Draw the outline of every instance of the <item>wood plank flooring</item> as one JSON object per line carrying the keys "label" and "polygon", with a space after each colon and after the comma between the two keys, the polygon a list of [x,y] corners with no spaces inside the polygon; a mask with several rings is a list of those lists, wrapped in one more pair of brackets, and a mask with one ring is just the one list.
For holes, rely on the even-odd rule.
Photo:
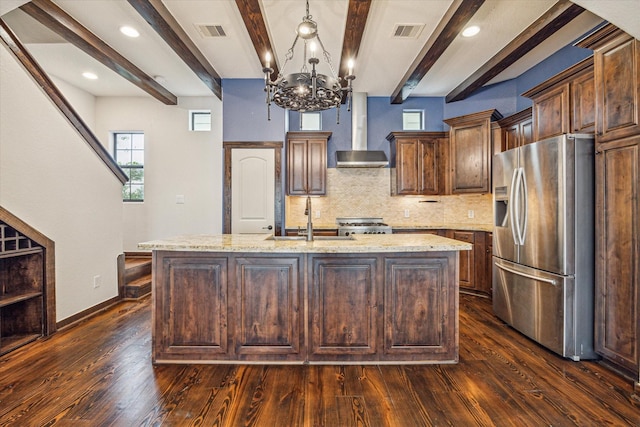
{"label": "wood plank flooring", "polygon": [[251,365],[152,365],[150,361],[151,335],[150,299],[125,302],[80,324],[0,358],[0,426],[33,426],[377,426],[640,426],[640,401],[634,396],[632,383],[594,362],[574,362],[562,359],[519,334],[493,317],[489,300],[461,294],[460,305],[460,363],[455,365],[401,366],[273,366]]}

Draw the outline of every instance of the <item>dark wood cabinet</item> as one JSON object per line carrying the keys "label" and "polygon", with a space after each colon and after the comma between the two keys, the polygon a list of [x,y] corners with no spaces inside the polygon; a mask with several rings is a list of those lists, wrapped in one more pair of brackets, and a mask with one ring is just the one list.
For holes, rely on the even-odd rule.
{"label": "dark wood cabinet", "polygon": [[598,113],[596,119],[596,143],[602,143],[640,134],[640,42],[613,25],[608,24],[581,41],[577,46],[594,49],[595,93]]}
{"label": "dark wood cabinet", "polygon": [[338,255],[336,256],[314,256],[311,261],[310,312],[311,346],[309,360],[316,360],[376,360],[378,351],[378,334],[379,328],[377,308],[381,282],[377,275],[378,265],[376,257],[366,257]]}
{"label": "dark wood cabinet", "polygon": [[263,256],[242,256],[234,259],[235,269],[235,324],[234,341],[236,358],[242,360],[300,360],[304,359],[302,324],[302,286],[304,282],[301,258],[297,256],[288,257],[278,256],[271,257]]}
{"label": "dark wood cabinet", "polygon": [[493,264],[493,252],[492,237],[492,233],[485,233],[484,258],[485,258],[484,265],[484,272],[483,276],[484,284],[484,289],[488,295],[488,296],[492,297],[492,286]]}
{"label": "dark wood cabinet", "polygon": [[580,41],[577,46],[593,49],[596,103],[596,208],[595,319],[595,349],[606,361],[634,379],[636,389],[640,389],[640,123],[640,46],[638,41],[609,23]]}
{"label": "dark wood cabinet", "polygon": [[[476,284],[475,269],[475,246],[473,250],[467,251],[460,251],[459,272],[459,283],[460,289],[475,289]],[[456,240],[459,240],[474,245],[475,241],[475,233],[472,231],[462,231],[450,230],[450,237]]]}
{"label": "dark wood cabinet", "polygon": [[639,190],[640,184],[640,136],[618,143],[612,142],[600,148],[596,157],[596,271],[595,350],[604,357],[629,371],[638,380],[639,371],[640,332],[639,328],[640,314],[640,206]]}
{"label": "dark wood cabinet", "polygon": [[288,195],[326,195],[327,157],[327,142],[331,135],[331,132],[289,132],[287,135],[287,149],[286,153],[287,161],[287,184],[286,186]]}
{"label": "dark wood cabinet", "polygon": [[459,272],[459,287],[461,291],[481,296],[487,297],[491,297],[491,268],[492,262],[491,257],[492,247],[487,248],[492,244],[491,233],[481,231],[447,230],[445,236],[456,240],[464,241],[473,245],[472,251],[460,251]]}
{"label": "dark wood cabinet", "polygon": [[448,134],[442,132],[392,132],[387,137],[391,144],[391,195],[436,195],[446,193],[445,177]]}
{"label": "dark wood cabinet", "polygon": [[594,62],[593,57],[589,57],[527,91],[522,95],[532,99],[533,140],[537,141],[567,133],[587,133],[594,132],[595,102],[594,70],[593,66]]}
{"label": "dark wood cabinet", "polygon": [[501,119],[497,122],[501,129],[502,146],[500,151],[504,151],[525,145],[534,142],[533,135],[533,131],[532,108],[528,108],[512,115]]}
{"label": "dark wood cabinet", "polygon": [[489,193],[491,189],[491,168],[492,144],[492,131],[491,122],[503,118],[497,110],[490,110],[459,117],[443,120],[450,126],[449,137],[449,166],[450,170],[451,194],[480,193]]}
{"label": "dark wood cabinet", "polygon": [[456,359],[458,341],[450,339],[455,335],[457,288],[448,282],[455,277],[455,258],[442,256],[422,257],[404,257],[389,257],[385,259],[384,298],[384,348],[385,360],[419,360],[426,354],[446,360]]}
{"label": "dark wood cabinet", "polygon": [[[198,360],[215,355],[222,360],[230,358],[228,327],[229,314],[228,295],[227,258],[200,254],[177,255],[173,253],[153,252],[153,262],[156,266],[153,291],[156,304],[155,329],[162,332],[154,337],[153,343],[154,351],[154,363],[156,358],[164,360],[181,360],[187,357],[192,360]],[[156,286],[156,283],[163,283],[167,286]]]}

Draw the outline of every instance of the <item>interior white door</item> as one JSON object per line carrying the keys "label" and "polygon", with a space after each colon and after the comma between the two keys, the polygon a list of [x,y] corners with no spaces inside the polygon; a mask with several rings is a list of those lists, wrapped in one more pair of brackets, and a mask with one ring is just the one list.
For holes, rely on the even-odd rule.
{"label": "interior white door", "polygon": [[275,153],[273,149],[249,149],[233,148],[231,155],[231,232],[243,234],[250,233],[265,233],[270,234],[274,232],[275,160]]}

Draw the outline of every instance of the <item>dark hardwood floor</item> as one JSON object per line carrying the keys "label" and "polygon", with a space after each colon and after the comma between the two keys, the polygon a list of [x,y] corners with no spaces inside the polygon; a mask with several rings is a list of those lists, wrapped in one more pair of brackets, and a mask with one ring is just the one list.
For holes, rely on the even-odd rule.
{"label": "dark hardwood floor", "polygon": [[184,365],[152,366],[151,361],[150,300],[125,302],[80,324],[0,358],[0,425],[43,426],[379,426],[640,426],[640,403],[634,395],[632,383],[594,362],[565,360],[536,345],[495,318],[488,300],[461,294],[460,303],[460,363],[455,365],[362,366]]}

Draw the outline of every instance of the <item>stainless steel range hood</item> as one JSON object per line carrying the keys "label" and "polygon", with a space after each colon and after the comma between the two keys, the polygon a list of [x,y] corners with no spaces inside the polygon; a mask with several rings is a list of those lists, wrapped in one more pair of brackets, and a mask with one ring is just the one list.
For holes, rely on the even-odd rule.
{"label": "stainless steel range hood", "polygon": [[367,150],[367,93],[363,92],[354,92],[352,95],[352,150],[348,151],[336,151],[336,167],[345,167],[378,168],[388,166],[388,160],[384,151],[376,150]]}

